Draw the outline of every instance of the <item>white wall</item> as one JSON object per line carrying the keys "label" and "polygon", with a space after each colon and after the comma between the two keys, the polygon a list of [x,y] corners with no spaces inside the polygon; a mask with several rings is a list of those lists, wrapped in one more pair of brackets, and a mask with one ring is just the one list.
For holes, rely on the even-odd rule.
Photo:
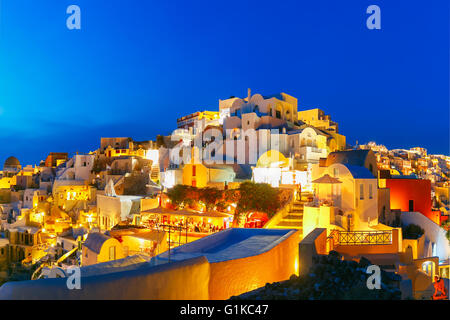
{"label": "white wall", "polygon": [[104,226],[102,223],[102,216],[108,217],[109,221],[114,225],[127,218],[130,214],[130,210],[136,206],[140,206],[140,199],[143,197],[135,196],[118,196],[114,197],[103,195],[97,195],[97,211],[100,227],[109,229],[110,226]]}
{"label": "white wall", "polygon": [[93,155],[76,155],[75,158],[75,165],[74,163],[75,171],[75,179],[78,180],[87,180],[90,178],[92,167],[93,169],[94,160],[95,156]]}
{"label": "white wall", "polygon": [[34,192],[38,189],[27,189],[24,191],[23,200],[23,208],[32,208],[33,206],[33,200]]}
{"label": "white wall", "polygon": [[401,222],[406,225],[413,224],[419,225],[425,232],[425,242],[429,241],[431,243],[436,243],[436,254],[440,260],[444,260],[449,259],[450,255],[450,245],[448,239],[446,238],[444,229],[422,214],[418,212],[402,212],[400,218],[401,216]]}

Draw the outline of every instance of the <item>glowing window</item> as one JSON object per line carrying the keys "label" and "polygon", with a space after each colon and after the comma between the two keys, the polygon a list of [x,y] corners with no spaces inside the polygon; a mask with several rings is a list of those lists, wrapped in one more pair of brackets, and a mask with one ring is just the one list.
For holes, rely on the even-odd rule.
{"label": "glowing window", "polygon": [[338,177],[339,173],[339,169],[337,168],[335,168],[334,167],[333,172],[334,177]]}
{"label": "glowing window", "polygon": [[422,264],[422,269],[427,275],[431,276],[432,274],[432,263],[431,261],[427,261]]}
{"label": "glowing window", "polygon": [[116,248],[117,247],[113,246],[109,248],[109,260],[115,260],[116,256]]}

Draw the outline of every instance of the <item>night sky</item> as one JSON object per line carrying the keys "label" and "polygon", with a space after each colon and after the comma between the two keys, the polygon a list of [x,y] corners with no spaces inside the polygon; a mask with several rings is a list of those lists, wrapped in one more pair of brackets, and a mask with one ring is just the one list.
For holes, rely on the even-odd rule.
{"label": "night sky", "polygon": [[[339,123],[341,133],[346,135],[349,143],[375,141],[392,148],[426,147],[430,153],[449,154],[449,0],[418,1],[406,0],[302,1],[296,0],[210,1],[40,0],[0,0],[0,168],[7,156],[14,155],[24,164],[37,164],[50,152],[89,152],[99,147],[101,136],[130,136],[137,140],[155,139],[156,134],[170,134],[176,125],[176,118],[196,111],[218,109],[218,100],[232,96],[246,97],[248,86],[255,93],[266,95],[284,92],[299,98],[299,109],[319,107]],[[66,9],[71,3],[81,7],[81,30],[68,30],[66,26]],[[381,30],[368,30],[366,26],[366,7],[376,3],[381,9]]]}

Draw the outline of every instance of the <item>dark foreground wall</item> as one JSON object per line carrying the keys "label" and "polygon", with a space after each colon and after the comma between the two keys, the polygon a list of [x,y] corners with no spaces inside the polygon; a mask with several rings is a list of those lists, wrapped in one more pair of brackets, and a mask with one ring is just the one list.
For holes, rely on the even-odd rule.
{"label": "dark foreground wall", "polygon": [[15,282],[9,282],[0,287],[0,299],[21,299],[28,300],[37,299],[41,300],[68,299],[137,299],[160,300],[203,300],[209,298],[208,286],[209,282],[210,265],[204,256],[177,262],[151,267],[151,266],[138,269],[95,276],[81,277],[81,289],[68,289],[66,284],[67,278],[45,279]]}

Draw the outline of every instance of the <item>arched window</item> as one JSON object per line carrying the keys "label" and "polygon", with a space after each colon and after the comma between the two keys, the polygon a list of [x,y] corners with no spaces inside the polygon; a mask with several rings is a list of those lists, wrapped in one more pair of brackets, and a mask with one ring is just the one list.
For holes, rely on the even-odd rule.
{"label": "arched window", "polygon": [[281,119],[281,111],[277,110],[276,113],[276,118]]}

